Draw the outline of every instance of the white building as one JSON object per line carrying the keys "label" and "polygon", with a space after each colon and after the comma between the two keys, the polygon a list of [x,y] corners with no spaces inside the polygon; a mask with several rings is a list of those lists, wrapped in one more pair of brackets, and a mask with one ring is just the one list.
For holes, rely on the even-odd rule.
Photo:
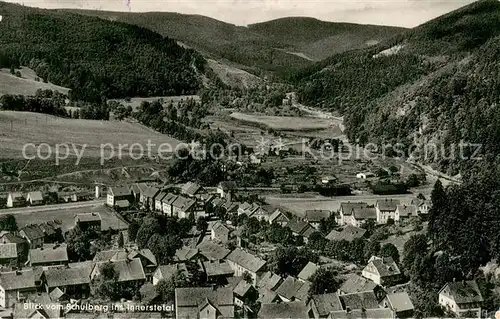
{"label": "white building", "polygon": [[480,318],[481,311],[481,307],[483,300],[482,296],[476,281],[472,280],[472,281],[449,282],[439,291],[439,304],[447,310],[459,315],[471,312],[476,314],[474,317]]}

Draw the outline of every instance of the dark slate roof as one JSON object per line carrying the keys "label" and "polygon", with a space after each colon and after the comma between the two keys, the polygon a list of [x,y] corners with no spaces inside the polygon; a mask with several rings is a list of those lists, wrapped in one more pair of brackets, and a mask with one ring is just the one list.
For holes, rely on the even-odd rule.
{"label": "dark slate roof", "polygon": [[4,272],[0,273],[0,286],[5,290],[17,290],[22,289],[35,288],[35,277],[34,273],[32,269],[28,269],[19,271]]}
{"label": "dark slate roof", "polygon": [[328,219],[332,214],[332,212],[328,210],[306,210],[305,213],[305,219],[310,222],[319,222],[323,219]]}
{"label": "dark slate roof", "polygon": [[44,270],[44,274],[47,284],[49,288],[69,286],[76,285],[90,284],[90,278],[88,273],[79,268],[49,268],[48,270]]}
{"label": "dark slate roof", "polygon": [[310,278],[320,267],[315,264],[311,262],[308,262],[307,264],[301,271],[298,275],[297,277],[305,281],[309,280]]}
{"label": "dark slate roof", "polygon": [[276,290],[281,282],[282,282],[282,278],[278,275],[272,272],[268,271],[261,278],[257,283],[258,289],[263,288],[271,290]]}
{"label": "dark slate roof", "polygon": [[360,309],[352,310],[348,312],[344,310],[336,311],[330,313],[330,318],[341,319],[357,319],[361,318],[380,319],[386,319],[394,317],[393,312],[388,308],[376,308],[372,309],[368,309],[364,310]]}
{"label": "dark slate roof", "polygon": [[138,250],[134,250],[129,253],[127,257],[127,258],[131,259],[135,258],[142,257],[149,261],[152,265],[156,266],[157,265],[157,261],[155,256],[151,251],[150,249],[146,248],[144,249]]}
{"label": "dark slate roof", "polygon": [[343,202],[345,203],[341,203],[340,207],[344,215],[351,215],[351,213],[354,208],[358,208],[367,207],[368,205],[367,203],[361,202],[354,203],[348,202]]}
{"label": "dark slate roof", "polygon": [[446,284],[443,288],[440,293],[447,287],[449,291],[450,297],[454,299],[457,304],[460,304],[476,302],[482,302],[483,298],[476,281],[472,280],[470,281],[450,282]]}
{"label": "dark slate roof", "polygon": [[378,257],[371,257],[369,263],[373,264],[377,270],[380,277],[386,277],[390,276],[399,275],[400,271],[398,266],[394,260],[390,257],[386,257],[382,258]]}
{"label": "dark slate roof", "polygon": [[108,188],[108,194],[115,196],[127,196],[131,194],[131,191],[129,187],[127,186],[114,186]]}
{"label": "dark slate roof", "polygon": [[154,187],[147,187],[143,190],[144,196],[151,198],[155,197],[155,195],[161,191],[158,188]]}
{"label": "dark slate roof", "polygon": [[340,240],[352,241],[358,238],[362,238],[366,232],[366,230],[361,228],[356,227],[351,225],[347,225],[343,230],[339,232],[340,231],[332,230],[326,237],[326,239],[333,241],[342,241]]}
{"label": "dark slate roof", "polygon": [[290,276],[288,276],[283,282],[276,290],[277,294],[287,299],[292,300],[293,298],[297,298],[304,301],[307,296],[310,287],[310,283],[301,281]]}
{"label": "dark slate roof", "polygon": [[210,241],[204,241],[197,246],[197,247],[201,255],[205,257],[209,260],[217,260],[224,259],[231,251],[228,249],[224,247],[214,243]]}
{"label": "dark slate roof", "polygon": [[378,286],[372,281],[364,278],[355,274],[351,274],[347,280],[343,283],[339,290],[344,293],[347,294],[353,293],[364,292],[374,291],[374,289]]}
{"label": "dark slate roof", "polygon": [[400,205],[400,200],[392,199],[385,199],[383,200],[378,200],[376,204],[379,210],[384,211],[395,211],[397,207],[397,205]]}
{"label": "dark slate roof", "polygon": [[397,293],[389,294],[386,296],[391,306],[391,309],[398,312],[413,310],[414,308],[412,301],[411,301],[407,292],[399,292]]}
{"label": "dark slate roof", "polygon": [[46,245],[42,248],[32,249],[29,250],[29,260],[31,264],[35,264],[48,263],[56,262],[63,263],[68,261],[67,247],[65,243],[61,245]]}
{"label": "dark slate roof", "polygon": [[44,234],[41,228],[37,225],[29,225],[20,229],[20,231],[23,231],[28,239],[32,241],[38,239],[44,238]]}
{"label": "dark slate roof", "polygon": [[241,297],[244,297],[253,287],[251,283],[249,283],[243,279],[240,280],[240,281],[233,290],[234,294],[235,294]]}
{"label": "dark slate roof", "polygon": [[351,310],[358,309],[371,309],[378,308],[379,304],[375,294],[372,290],[371,292],[365,292],[350,294],[341,295],[339,296],[346,310],[348,306]]}
{"label": "dark slate roof", "polygon": [[311,302],[314,302],[318,312],[321,317],[327,317],[330,312],[334,311],[343,310],[342,305],[339,296],[335,293],[328,293],[330,294],[311,295]]}
{"label": "dark slate roof", "polygon": [[375,219],[377,218],[376,209],[375,207],[360,207],[356,208],[353,208],[352,213],[357,220]]}
{"label": "dark slate roof", "polygon": [[279,318],[298,319],[309,318],[306,305],[302,302],[289,302],[287,303],[278,303],[262,304],[259,312],[258,313],[258,318],[267,319]]}
{"label": "dark slate roof", "polygon": [[262,269],[266,265],[266,261],[239,248],[235,248],[226,258],[226,259],[239,265],[248,270],[253,272],[257,272]]}

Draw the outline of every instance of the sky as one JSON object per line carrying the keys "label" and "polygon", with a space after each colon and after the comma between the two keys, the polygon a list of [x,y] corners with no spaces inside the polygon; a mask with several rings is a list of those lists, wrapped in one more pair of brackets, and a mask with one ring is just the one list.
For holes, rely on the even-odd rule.
{"label": "sky", "polygon": [[92,9],[112,11],[129,11],[134,12],[163,11],[205,15],[223,21],[238,25],[245,25],[283,17],[296,16],[307,16],[327,21],[399,26],[404,27],[414,27],[436,17],[470,3],[475,0],[339,0],[5,0],[8,2],[23,3],[28,6],[47,8],[69,8]]}

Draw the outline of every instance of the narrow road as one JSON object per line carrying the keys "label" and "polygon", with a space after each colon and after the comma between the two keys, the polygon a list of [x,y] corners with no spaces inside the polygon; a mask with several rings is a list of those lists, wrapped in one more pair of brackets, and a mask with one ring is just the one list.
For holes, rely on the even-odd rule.
{"label": "narrow road", "polygon": [[59,210],[68,209],[78,208],[91,207],[102,205],[106,203],[106,199],[95,200],[87,201],[66,203],[47,205],[27,207],[12,208],[4,209],[0,209],[0,215],[14,214],[19,213],[31,213],[38,212]]}

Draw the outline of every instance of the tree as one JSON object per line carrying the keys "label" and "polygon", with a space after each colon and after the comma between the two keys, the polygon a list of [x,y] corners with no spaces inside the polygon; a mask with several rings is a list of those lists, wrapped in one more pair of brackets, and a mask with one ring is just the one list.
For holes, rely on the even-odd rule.
{"label": "tree", "polygon": [[400,258],[398,250],[392,243],[386,243],[381,247],[379,255],[381,256],[379,257],[392,257],[393,260],[397,263],[399,263],[399,258]]}
{"label": "tree", "polygon": [[242,276],[242,279],[246,281],[245,282],[249,283],[253,283],[253,279],[251,275],[246,271],[245,271]]}
{"label": "tree", "polygon": [[417,234],[410,237],[408,241],[404,244],[404,248],[402,265],[406,272],[411,270],[417,258],[425,256],[427,253],[427,239],[425,235],[421,234]]}
{"label": "tree", "polygon": [[68,252],[72,260],[80,261],[92,259],[92,254],[90,242],[95,238],[96,238],[97,234],[87,231],[81,231],[80,227],[76,226],[67,233],[65,239],[67,246]]}
{"label": "tree", "polygon": [[[445,214],[447,215],[447,195],[440,180],[438,179],[435,184],[431,193],[431,201],[432,205],[429,211],[429,217],[428,232],[429,236],[433,239],[435,247],[439,245],[441,217]],[[444,217],[448,219],[448,216]]]}
{"label": "tree", "polygon": [[163,279],[157,284],[155,288],[160,297],[163,301],[170,302],[174,301],[175,297],[175,289],[180,288],[189,287],[189,282],[182,272],[177,271],[171,278],[167,279]]}
{"label": "tree", "polygon": [[201,216],[203,217],[198,218],[197,222],[196,223],[196,229],[201,232],[203,233],[207,230],[208,226],[208,223],[205,217]]}
{"label": "tree", "polygon": [[308,262],[316,263],[318,260],[318,255],[314,253],[307,249],[299,249],[294,246],[289,246],[285,247],[278,247],[269,258],[269,262],[270,270],[280,275],[287,276],[285,275],[295,276],[299,274],[301,270],[305,267]]}
{"label": "tree", "polygon": [[317,232],[314,232],[309,236],[307,246],[311,248],[313,250],[319,251],[323,250],[326,244],[326,240],[321,233],[316,231]]}
{"label": "tree", "polygon": [[137,233],[140,227],[139,222],[138,224],[135,220],[131,222],[128,229],[128,237],[130,242],[134,242],[136,239]]}
{"label": "tree", "polygon": [[13,215],[9,214],[0,219],[0,230],[5,231],[17,231],[18,229],[17,223],[15,218]]}
{"label": "tree", "polygon": [[121,232],[119,232],[117,243],[117,244],[119,248],[123,248],[124,246],[124,240],[123,233]]}
{"label": "tree", "polygon": [[100,274],[97,278],[92,284],[92,294],[96,297],[102,298],[106,300],[111,300],[113,301],[118,300],[122,297],[118,281],[118,277],[119,275],[116,271],[112,262],[108,262],[98,266],[99,267]]}
{"label": "tree", "polygon": [[332,269],[319,268],[312,276],[310,279],[311,283],[310,289],[309,291],[309,295],[320,294],[333,293],[337,291],[340,286],[341,281],[338,277],[338,272]]}
{"label": "tree", "polygon": [[379,242],[375,240],[370,240],[366,242],[364,249],[364,255],[366,260],[370,259],[373,256],[378,256],[381,248],[380,242]]}

